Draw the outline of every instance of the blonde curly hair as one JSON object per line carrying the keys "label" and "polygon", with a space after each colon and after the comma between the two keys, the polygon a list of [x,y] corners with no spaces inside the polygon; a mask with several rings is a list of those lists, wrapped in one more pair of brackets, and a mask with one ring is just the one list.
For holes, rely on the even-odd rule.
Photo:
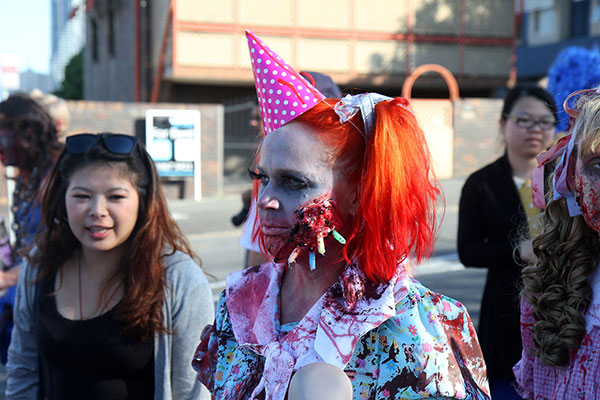
{"label": "blonde curly hair", "polygon": [[[543,216],[542,231],[533,241],[534,252],[538,259],[536,263],[525,267],[522,272],[523,288],[521,295],[532,305],[535,322],[532,328],[535,354],[543,365],[552,366],[562,366],[568,364],[571,352],[578,349],[584,336],[586,326],[585,313],[592,298],[590,279],[600,258],[600,239],[598,233],[588,226],[582,216],[570,217],[565,199],[550,200]],[[594,94],[581,96],[577,103],[575,123],[572,130],[578,150],[574,157],[581,157],[596,151],[600,140],[600,95]]]}

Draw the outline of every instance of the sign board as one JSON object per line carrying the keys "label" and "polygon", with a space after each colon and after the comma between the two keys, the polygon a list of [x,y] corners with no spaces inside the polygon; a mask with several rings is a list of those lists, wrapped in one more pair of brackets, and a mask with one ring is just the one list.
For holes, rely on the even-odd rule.
{"label": "sign board", "polygon": [[146,149],[154,161],[161,177],[194,177],[194,197],[197,201],[201,200],[201,143],[200,112],[196,110],[179,110],[151,109],[146,111]]}
{"label": "sign board", "polygon": [[19,66],[19,57],[15,55],[9,54],[2,54],[0,57],[0,87],[4,90],[18,90],[20,87],[20,77],[18,68]]}

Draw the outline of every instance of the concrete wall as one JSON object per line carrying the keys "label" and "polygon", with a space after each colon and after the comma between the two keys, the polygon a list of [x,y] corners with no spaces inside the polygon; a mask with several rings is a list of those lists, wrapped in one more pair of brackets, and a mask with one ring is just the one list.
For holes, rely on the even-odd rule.
{"label": "concrete wall", "polygon": [[[438,172],[439,177],[464,177],[494,160],[503,153],[504,147],[501,141],[498,122],[502,105],[502,99],[462,99],[455,101],[450,108],[437,99],[430,105],[422,105],[426,100],[413,100],[415,110],[420,121],[427,121],[435,127],[431,130],[424,126]],[[202,147],[202,192],[205,197],[214,197],[223,194],[223,107],[219,105],[161,104],[82,101],[69,101],[68,105],[71,113],[71,122],[68,133],[96,132],[111,131],[131,134],[135,134],[135,121],[144,118],[146,110],[152,108],[187,109],[196,109],[201,111]],[[0,206],[7,204],[6,193],[6,184],[4,168],[0,165]],[[174,183],[166,183],[164,188],[169,199],[178,197],[180,187]],[[193,185],[189,181],[183,189],[188,198],[193,196]],[[248,164],[239,162],[239,175],[245,174]],[[250,161],[254,150],[249,146],[246,157]],[[445,128],[449,123],[454,128],[450,132]],[[444,127],[436,132],[435,125]],[[452,135],[452,140],[448,141],[448,135]]]}
{"label": "concrete wall", "polygon": [[[499,121],[502,105],[502,99],[490,99],[472,98],[458,100],[452,103],[437,100],[413,99],[412,103],[418,118],[424,130],[433,156],[437,175],[441,178],[464,177],[499,157],[505,149],[499,132]],[[224,162],[223,141],[223,107],[219,105],[166,104],[132,103],[80,101],[72,101],[68,103],[71,111],[72,121],[69,128],[69,133],[110,131],[134,134],[135,130],[135,120],[144,118],[146,110],[153,108],[184,109],[197,109],[201,111],[202,141],[202,166],[203,194],[208,197],[220,195],[223,189]],[[239,171],[228,170],[229,175],[245,175],[248,164],[237,162]],[[246,151],[248,161],[253,157],[254,148],[250,145]],[[187,186],[186,192],[191,197],[191,186]]]}
{"label": "concrete wall", "polygon": [[488,99],[473,98],[469,99],[461,99],[454,102],[454,119],[453,123],[454,129],[454,166],[453,177],[463,177],[468,175],[498,158],[504,151],[504,147],[499,130],[499,121],[502,107],[503,99]]}
{"label": "concrete wall", "polygon": [[[130,134],[136,134],[136,120],[137,122],[137,133],[144,126],[143,122],[147,109],[168,109],[199,110],[201,114],[201,148],[202,192],[204,197],[213,197],[221,195],[223,191],[223,106],[212,104],[193,105],[189,104],[163,103],[154,104],[144,103],[102,102],[98,101],[68,101],[71,118],[68,134],[87,132],[114,132]],[[174,182],[165,180],[165,192],[169,198],[178,198],[181,190],[186,198],[193,198],[193,183],[189,178],[182,187],[180,181]]]}
{"label": "concrete wall", "polygon": [[[455,101],[436,99],[412,99],[411,104],[420,125],[424,132],[433,159],[435,174],[441,179],[456,177],[464,177],[499,157],[505,150],[499,130],[499,121],[503,99],[469,98]],[[225,152],[225,169],[227,176],[246,176],[246,170],[251,164],[255,150],[256,133],[248,130],[248,137],[229,138],[225,148],[230,150]],[[235,113],[226,110],[226,118],[236,118]],[[248,120],[249,111],[245,114],[245,121]]]}

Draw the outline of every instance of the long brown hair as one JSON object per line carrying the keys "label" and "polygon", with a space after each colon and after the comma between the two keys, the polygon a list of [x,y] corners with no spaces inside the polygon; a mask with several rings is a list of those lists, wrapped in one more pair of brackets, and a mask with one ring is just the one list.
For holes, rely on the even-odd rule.
{"label": "long brown hair", "polygon": [[533,326],[533,339],[536,349],[536,354],[543,365],[554,366],[568,365],[571,352],[578,349],[585,333],[586,324],[584,314],[592,298],[592,289],[588,280],[595,268],[600,252],[600,242],[597,233],[588,226],[582,216],[570,217],[565,199],[550,201],[545,211],[543,230],[533,241],[534,251],[538,259],[537,263],[525,267],[522,272],[523,288],[522,296],[533,306],[535,322]]}
{"label": "long brown hair", "polygon": [[86,166],[99,164],[109,165],[121,168],[126,172],[137,189],[140,201],[137,222],[131,235],[127,241],[128,249],[115,272],[109,277],[102,290],[101,297],[106,295],[107,282],[118,282],[123,285],[124,295],[116,309],[116,317],[126,335],[143,340],[149,338],[155,333],[169,333],[163,324],[161,308],[165,298],[166,274],[162,258],[177,251],[188,254],[200,264],[199,260],[168,211],[156,169],[148,153],[138,143],[131,155],[118,155],[107,151],[99,140],[88,151],[80,155],[69,154],[66,148],[50,175],[42,201],[42,217],[46,230],[38,237],[37,244],[39,251],[31,262],[39,266],[39,280],[56,274],[62,265],[80,249],[81,245],[70,229],[65,206],[65,195],[70,179],[75,172]]}

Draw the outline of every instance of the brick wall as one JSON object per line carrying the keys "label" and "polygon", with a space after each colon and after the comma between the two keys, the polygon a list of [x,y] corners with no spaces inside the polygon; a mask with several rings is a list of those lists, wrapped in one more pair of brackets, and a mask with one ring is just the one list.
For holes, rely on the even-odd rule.
{"label": "brick wall", "polygon": [[[145,113],[149,109],[164,109],[197,110],[201,113],[201,150],[202,194],[206,197],[212,197],[221,195],[223,191],[223,106],[217,104],[133,103],[90,101],[69,101],[68,105],[71,115],[71,120],[68,130],[69,134],[88,132],[115,132],[136,135],[136,124],[139,132],[144,126]],[[193,198],[193,183],[191,179],[183,181],[163,181],[165,192],[168,198],[179,198],[181,193],[185,198]]]}

